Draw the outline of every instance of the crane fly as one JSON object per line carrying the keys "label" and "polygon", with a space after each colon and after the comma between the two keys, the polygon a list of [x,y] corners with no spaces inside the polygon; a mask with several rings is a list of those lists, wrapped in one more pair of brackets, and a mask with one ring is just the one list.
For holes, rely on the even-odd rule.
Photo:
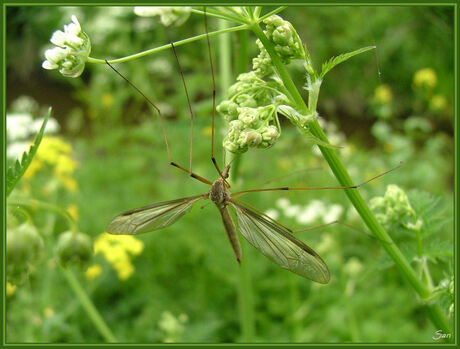
{"label": "crane fly", "polygon": [[229,190],[230,186],[228,181],[230,165],[226,165],[222,171],[218,165],[214,155],[215,114],[216,94],[214,71],[206,17],[206,13],[204,17],[212,80],[213,94],[211,152],[211,160],[219,175],[217,179],[212,182],[192,171],[193,127],[193,113],[183,73],[178,58],[174,44],[171,45],[182,80],[189,107],[191,123],[190,150],[190,164],[188,169],[172,161],[163,118],[159,108],[136,87],[107,61],[105,62],[131,86],[144,97],[149,104],[156,110],[159,116],[170,165],[188,173],[191,177],[203,183],[210,185],[209,191],[202,194],[158,203],[129,210],[118,215],[110,221],[106,228],[106,232],[117,235],[132,235],[145,233],[165,228],[173,224],[189,211],[197,201],[209,199],[215,204],[221,216],[224,228],[235,255],[237,262],[241,261],[242,253],[235,225],[229,211],[229,207],[233,208],[236,214],[238,230],[248,242],[268,258],[281,267],[303,277],[322,284],[327,284],[331,278],[327,265],[319,255],[310,247],[292,235],[293,231],[237,197],[253,192],[284,190],[314,190],[337,189],[355,189],[393,170],[388,171],[370,179],[358,185],[346,187],[284,187],[244,190],[232,194]]}

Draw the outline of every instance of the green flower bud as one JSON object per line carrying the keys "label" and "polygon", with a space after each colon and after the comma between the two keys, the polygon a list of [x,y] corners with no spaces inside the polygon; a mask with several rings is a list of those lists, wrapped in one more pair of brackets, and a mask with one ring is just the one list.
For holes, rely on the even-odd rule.
{"label": "green flower bud", "polygon": [[285,24],[279,26],[274,30],[272,35],[273,41],[275,44],[283,46],[292,45],[294,40],[293,39],[293,33],[292,29],[290,25],[285,23]]}
{"label": "green flower bud", "polygon": [[79,232],[67,231],[60,234],[56,245],[55,252],[58,261],[62,266],[66,266],[70,263],[71,264],[77,264],[82,267],[91,260],[93,253],[93,249],[91,237],[86,234]]}
{"label": "green flower bud", "polygon": [[384,197],[376,197],[370,200],[371,209],[377,213],[376,216],[379,221],[380,222],[385,225],[392,224],[401,224],[411,229],[415,228],[420,229],[422,222],[414,221],[416,214],[411,206],[406,193],[396,185],[388,185],[387,190]]}
{"label": "green flower bud", "polygon": [[275,28],[283,25],[286,21],[283,20],[280,16],[276,15],[273,15],[267,18],[263,21],[266,25],[266,30],[271,33],[272,32],[273,32]]}
{"label": "green flower bud", "polygon": [[252,127],[254,127],[258,125],[260,121],[259,113],[257,108],[241,107],[237,109],[239,114],[238,119],[239,120],[243,123],[245,128]]}
{"label": "green flower bud", "polygon": [[279,137],[280,136],[277,127],[272,125],[268,125],[260,130],[263,142],[262,142],[260,147],[263,148],[267,148],[273,146],[276,141]]}
{"label": "green flower bud", "polygon": [[248,94],[241,94],[243,95],[239,95],[236,99],[237,102],[240,107],[248,107],[255,108],[257,107],[257,103],[255,99],[251,96]]}
{"label": "green flower bud", "polygon": [[259,145],[262,141],[262,135],[256,130],[252,129],[248,129],[243,131],[242,131],[238,140],[238,145],[239,143],[240,148],[249,147],[254,147]]}
{"label": "green flower bud", "polygon": [[27,274],[30,264],[38,261],[43,253],[44,243],[36,227],[28,223],[25,223],[15,228],[8,229],[7,234],[7,247],[6,266],[8,279],[15,283],[22,281]]}

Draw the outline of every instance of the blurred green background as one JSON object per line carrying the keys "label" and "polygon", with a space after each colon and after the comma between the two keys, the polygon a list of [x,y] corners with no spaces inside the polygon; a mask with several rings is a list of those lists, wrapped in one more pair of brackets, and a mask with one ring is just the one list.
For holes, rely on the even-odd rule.
{"label": "blurred green background", "polygon": [[[137,17],[131,7],[6,7],[7,112],[8,120],[8,161],[13,161],[21,144],[34,136],[29,126],[52,105],[55,131],[46,136],[34,162],[12,195],[35,198],[64,208],[77,220],[80,231],[90,235],[96,245],[93,261],[81,267],[70,267],[119,342],[433,342],[434,329],[413,292],[386,255],[378,241],[361,232],[338,225],[297,234],[324,258],[331,271],[331,282],[324,286],[302,279],[274,265],[249,245],[244,245],[244,270],[239,270],[215,207],[197,203],[190,213],[169,228],[128,239],[111,240],[103,234],[106,224],[117,214],[131,208],[206,192],[209,188],[169,165],[158,120],[141,97],[105,65],[87,64],[82,76],[73,80],[41,68],[44,50],[50,48],[49,37],[75,14],[92,42],[92,57],[106,59],[125,56],[205,32],[203,17],[193,13],[183,25],[163,27],[158,17]],[[395,184],[407,192],[411,204],[427,231],[422,243],[443,310],[452,319],[453,294],[447,286],[453,274],[453,144],[454,14],[452,6],[287,7],[280,15],[291,22],[308,48],[317,67],[332,56],[374,44],[377,49],[350,59],[327,75],[320,95],[319,111],[331,143],[343,146],[341,158],[357,184],[404,161],[403,167],[359,189],[366,200],[385,194],[387,184]],[[62,231],[69,230],[61,216],[29,207],[26,213],[11,210],[8,223],[9,230],[29,216],[45,242],[39,259],[29,266],[27,279],[7,284],[7,342],[104,342],[71,290],[55,260],[55,247]],[[233,190],[271,186],[329,186],[337,184],[314,144],[305,139],[286,120],[282,120],[283,135],[271,150],[252,150],[242,156]],[[116,67],[158,105],[165,117],[173,161],[188,165],[190,124],[186,99],[172,51],[167,50]],[[314,192],[281,192],[250,194],[244,199],[295,230],[339,219],[360,229],[365,229],[341,190]],[[194,172],[212,180],[217,176],[210,160],[212,98],[211,76],[205,39],[176,48],[195,111]],[[235,64],[244,52],[244,37],[239,33],[230,35],[232,80],[251,66],[251,59],[258,54],[254,38],[248,34],[246,67]],[[415,235],[396,222],[386,226],[408,259],[417,267]],[[220,40],[219,36],[210,38],[218,88],[218,102],[225,98],[221,77]],[[221,163],[224,156],[221,145],[226,125],[220,115],[216,115],[217,159]],[[301,65],[294,63],[288,68],[299,87],[305,83]],[[219,22],[209,17],[209,31],[218,30]],[[20,115],[27,115],[25,125],[13,120]]]}

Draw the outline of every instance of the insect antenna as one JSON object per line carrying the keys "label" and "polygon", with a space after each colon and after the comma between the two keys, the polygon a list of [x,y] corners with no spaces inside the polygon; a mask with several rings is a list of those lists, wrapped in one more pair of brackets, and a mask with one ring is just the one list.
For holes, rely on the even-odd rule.
{"label": "insect antenna", "polygon": [[191,177],[196,179],[201,182],[207,184],[212,185],[212,182],[203,177],[196,174],[191,171],[186,169],[182,166],[173,161],[170,153],[170,149],[165,126],[164,119],[160,110],[155,103],[154,103],[137,87],[128,79],[115,68],[105,59],[106,64],[118,75],[122,78],[137,92],[156,110],[159,116],[163,135],[167,153],[169,164],[183,171],[188,173]]}
{"label": "insect antenna", "polygon": [[193,144],[194,122],[194,115],[188,91],[185,80],[183,71],[180,64],[174,44],[171,41],[171,46],[176,60],[179,72],[180,72],[181,78],[185,92],[189,110],[190,114],[190,168],[189,173],[192,174],[192,170],[193,148]]}
{"label": "insect antenna", "polygon": [[214,67],[210,42],[208,30],[208,27],[206,11],[206,7],[204,7],[204,20],[206,36],[208,51],[210,66],[212,81],[212,123],[211,146],[211,160],[220,176],[224,180],[226,184],[230,187],[230,185],[227,181],[217,163],[214,152],[215,136],[215,122],[216,100],[216,85],[215,80]]}

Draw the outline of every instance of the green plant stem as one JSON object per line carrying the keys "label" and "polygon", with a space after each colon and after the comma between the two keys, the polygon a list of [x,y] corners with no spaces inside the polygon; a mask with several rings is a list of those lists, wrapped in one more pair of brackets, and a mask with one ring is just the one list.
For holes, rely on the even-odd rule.
{"label": "green plant stem", "polygon": [[[158,47],[140,52],[136,54],[131,55],[120,58],[109,60],[107,60],[110,64],[122,63],[133,60],[171,48],[171,44],[167,44]],[[248,28],[247,24],[238,26],[212,32],[208,34],[210,37],[213,36],[226,33],[234,32],[247,29]],[[196,41],[207,37],[205,33],[182,40],[173,43],[175,47]],[[90,63],[106,64],[106,60],[102,59],[92,58],[94,57],[88,57],[87,61]]]}
{"label": "green plant stem", "polygon": [[[382,243],[383,248],[386,250],[402,274],[415,290],[421,299],[422,303],[426,302],[429,298],[431,294],[431,290],[418,278],[415,272],[399,249],[388,234],[379,223],[363,198],[357,189],[346,189],[345,193],[358,212],[361,217],[370,230]],[[299,111],[304,114],[315,111],[308,108],[292,80],[288,72],[275,51],[273,46],[267,38],[258,24],[252,24],[251,29],[262,43],[269,54],[278,73]],[[317,145],[341,186],[353,186],[354,184],[344,166],[341,162],[335,150],[319,145]],[[430,309],[428,313],[435,326],[447,333],[451,333],[447,320],[437,304],[426,304],[426,308]],[[316,118],[308,125],[312,134],[324,142],[329,143]],[[312,92],[315,100],[308,101],[310,106],[316,106],[320,84],[320,79],[311,84],[316,87],[317,91]]]}
{"label": "green plant stem", "polygon": [[60,268],[63,274],[75,295],[82,306],[86,312],[89,318],[93,323],[95,327],[104,339],[108,342],[112,343],[117,342],[115,337],[92,302],[89,297],[86,293],[76,277],[73,272],[60,266]]}
{"label": "green plant stem", "polygon": [[26,206],[40,208],[49,211],[54,212],[60,215],[67,220],[68,223],[71,230],[76,232],[78,229],[76,222],[73,218],[68,212],[53,204],[48,203],[33,199],[14,198],[8,199],[7,204],[13,206]]}
{"label": "green plant stem", "polygon": [[[254,306],[251,275],[250,269],[245,257],[245,253],[247,246],[245,239],[240,239],[242,250],[242,261],[239,268],[238,302],[239,310],[239,320],[241,328],[241,340],[245,342],[252,342],[254,338],[255,332]],[[232,81],[231,64],[231,44],[229,34],[224,34],[219,37],[219,57],[220,87],[222,91],[227,91]],[[231,181],[236,182],[238,175],[238,167],[242,158],[238,156],[233,163]],[[219,20],[219,28],[222,32],[229,23],[223,20]]]}

